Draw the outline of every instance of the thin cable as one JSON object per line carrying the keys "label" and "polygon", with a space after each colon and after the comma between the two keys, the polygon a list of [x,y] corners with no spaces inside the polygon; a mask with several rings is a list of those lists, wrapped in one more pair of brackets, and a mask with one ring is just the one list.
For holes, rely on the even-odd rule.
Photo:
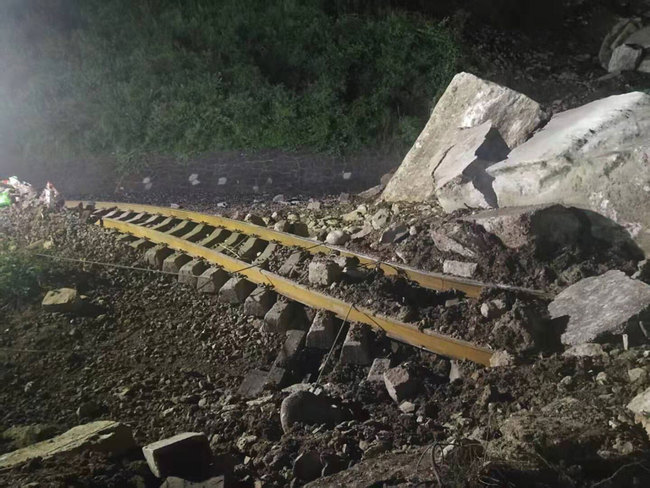
{"label": "thin cable", "polygon": [[322,375],[326,368],[330,358],[341,334],[348,320],[349,315],[351,311],[356,306],[352,303],[349,308],[345,318],[340,327],[336,337],[320,370],[319,374],[315,383],[319,383]]}

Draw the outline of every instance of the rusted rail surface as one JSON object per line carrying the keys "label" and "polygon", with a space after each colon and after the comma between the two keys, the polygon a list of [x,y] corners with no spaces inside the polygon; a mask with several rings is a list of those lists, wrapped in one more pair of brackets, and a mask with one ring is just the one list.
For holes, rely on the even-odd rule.
{"label": "rusted rail surface", "polygon": [[[483,283],[478,281],[465,279],[438,273],[424,271],[403,265],[385,262],[364,254],[351,251],[347,249],[322,243],[318,241],[256,225],[248,222],[230,219],[222,216],[205,214],[186,210],[130,203],[106,202],[93,202],[96,210],[105,210],[114,209],[133,212],[137,214],[159,215],[208,225],[251,236],[256,236],[266,241],[279,243],[280,245],[300,248],[312,254],[322,253],[326,254],[337,253],[343,256],[357,258],[361,265],[369,267],[379,267],[386,276],[401,275],[425,288],[443,291],[452,290],[463,292],[467,297],[478,298],[484,289],[495,288],[521,292],[542,298],[551,298],[546,292],[498,284]],[[70,201],[65,204],[71,208],[79,206],[80,201]]]}

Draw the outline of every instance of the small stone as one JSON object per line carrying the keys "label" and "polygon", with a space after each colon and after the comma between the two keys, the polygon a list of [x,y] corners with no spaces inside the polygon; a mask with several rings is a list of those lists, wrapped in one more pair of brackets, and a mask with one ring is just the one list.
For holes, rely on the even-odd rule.
{"label": "small stone", "polygon": [[67,288],[61,288],[56,290],[52,290],[47,293],[42,302],[43,309],[47,312],[74,312],[80,309],[81,301],[75,289]]}
{"label": "small stone", "polygon": [[321,209],[321,202],[317,201],[312,201],[308,203],[307,208],[308,210],[312,210],[317,211]]}
{"label": "small stone", "polygon": [[293,393],[283,400],[280,410],[280,418],[282,427],[285,433],[289,431],[295,423],[299,423],[310,425],[326,425],[331,427],[339,423],[344,420],[345,416],[343,411],[335,406],[330,399],[322,395],[316,395],[308,391],[299,391]]}
{"label": "small stone", "polygon": [[258,226],[266,226],[266,223],[263,218],[257,215],[250,213],[246,215],[244,219],[245,221]]}
{"label": "small stone", "polygon": [[608,380],[608,377],[606,373],[605,372],[601,372],[597,374],[596,378],[596,382],[602,385],[606,384]]}
{"label": "small stone", "polygon": [[308,278],[310,283],[315,285],[328,286],[339,280],[342,274],[342,270],[340,266],[331,260],[319,259],[315,259],[309,264],[308,271]]}
{"label": "small stone", "polygon": [[630,410],[634,413],[636,422],[641,424],[645,429],[648,436],[650,439],[650,388],[648,388],[631,400],[627,407]]}
{"label": "small stone", "polygon": [[623,44],[614,49],[609,63],[608,70],[610,72],[632,71],[636,70],[643,57],[643,50],[642,48],[626,44]]}
{"label": "small stone", "polygon": [[390,370],[391,362],[390,358],[376,358],[373,362],[367,377],[367,381],[372,382],[383,382],[383,375],[389,368]]}
{"label": "small stone", "polygon": [[647,378],[648,374],[646,370],[643,368],[634,368],[628,371],[628,375],[630,382],[634,383],[637,382],[645,382]]}
{"label": "small stone", "polygon": [[418,384],[417,381],[405,366],[397,366],[386,371],[383,376],[385,385],[389,394],[394,401],[398,403],[416,393]]}
{"label": "small stone", "polygon": [[295,460],[293,466],[293,473],[296,478],[303,481],[312,481],[320,477],[324,466],[322,462],[320,454],[316,451],[308,451],[299,455]]}
{"label": "small stone", "polygon": [[274,196],[272,200],[272,201],[276,203],[285,202],[285,198],[283,194],[279,194],[275,196]]}
{"label": "small stone", "polygon": [[342,245],[349,241],[350,237],[349,234],[341,230],[333,230],[327,234],[325,241],[327,244],[334,245]]}
{"label": "small stone", "polygon": [[399,408],[403,413],[410,414],[414,412],[416,408],[416,405],[408,401],[403,401],[399,406]]}
{"label": "small stone", "polygon": [[480,311],[482,315],[486,318],[490,320],[498,318],[502,316],[507,310],[504,300],[498,299],[485,302],[481,305]]}
{"label": "small stone", "polygon": [[477,264],[475,263],[457,261],[453,260],[445,260],[443,263],[443,273],[448,274],[464,277],[472,277],[477,269]]}
{"label": "small stone", "polygon": [[608,355],[603,349],[601,344],[595,343],[584,343],[568,348],[563,354],[564,356],[569,357],[603,357]]}
{"label": "small stone", "polygon": [[376,230],[380,230],[386,226],[390,218],[390,214],[389,210],[385,208],[380,208],[371,218],[371,223],[372,227]]}
{"label": "small stone", "polygon": [[492,354],[490,358],[490,367],[507,367],[513,365],[515,360],[514,356],[507,351],[503,350],[504,351],[498,351]]}

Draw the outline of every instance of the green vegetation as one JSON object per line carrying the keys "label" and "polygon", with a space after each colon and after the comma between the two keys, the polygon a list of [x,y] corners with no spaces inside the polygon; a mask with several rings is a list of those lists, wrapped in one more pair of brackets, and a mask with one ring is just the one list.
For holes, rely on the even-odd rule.
{"label": "green vegetation", "polygon": [[357,14],[346,6],[356,2],[312,0],[3,0],[0,10],[0,61],[4,67],[0,75],[0,144],[23,157],[73,158],[94,155],[110,155],[125,164],[149,155],[163,154],[181,157],[214,150],[272,148],[344,152],[370,147],[411,145],[426,120],[433,101],[452,76],[457,54],[454,38],[446,28],[398,11]]}
{"label": "green vegetation", "polygon": [[0,310],[9,307],[14,307],[34,296],[40,292],[39,280],[42,270],[35,257],[31,255],[26,251],[14,248],[7,243],[0,242]]}

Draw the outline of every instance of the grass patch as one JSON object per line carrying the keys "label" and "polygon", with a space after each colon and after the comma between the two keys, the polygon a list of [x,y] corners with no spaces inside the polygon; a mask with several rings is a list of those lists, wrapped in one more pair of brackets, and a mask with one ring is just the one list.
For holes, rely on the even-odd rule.
{"label": "grass patch", "polygon": [[126,169],[146,157],[161,154],[184,158],[209,151],[239,149],[299,149],[344,153],[371,146],[410,146],[425,123],[432,103],[453,75],[458,50],[453,35],[443,26],[398,11],[360,15],[322,0],[289,0],[270,2],[263,0],[4,0],[0,8],[0,60],[5,67],[0,74],[0,144],[24,158],[64,159],[110,155]]}

